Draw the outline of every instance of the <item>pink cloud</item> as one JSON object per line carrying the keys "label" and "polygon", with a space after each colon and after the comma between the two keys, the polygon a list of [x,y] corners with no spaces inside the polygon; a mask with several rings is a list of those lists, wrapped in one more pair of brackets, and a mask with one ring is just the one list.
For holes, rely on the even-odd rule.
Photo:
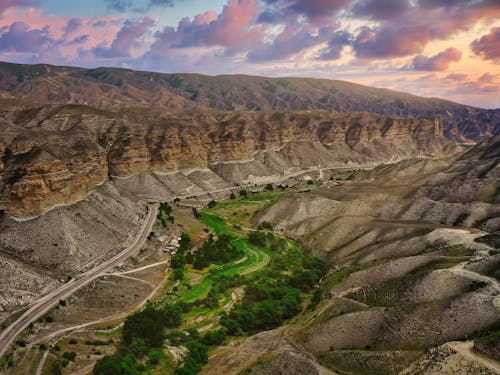
{"label": "pink cloud", "polygon": [[198,25],[205,25],[209,24],[217,19],[218,15],[215,11],[208,11],[204,13],[196,15],[194,19],[194,23]]}

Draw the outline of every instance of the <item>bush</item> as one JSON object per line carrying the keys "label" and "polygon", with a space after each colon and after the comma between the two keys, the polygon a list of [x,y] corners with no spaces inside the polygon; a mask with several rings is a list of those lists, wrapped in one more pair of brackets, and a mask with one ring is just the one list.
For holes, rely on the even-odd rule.
{"label": "bush", "polygon": [[265,233],[258,231],[252,231],[248,236],[248,241],[255,246],[264,247],[266,243],[266,238]]}
{"label": "bush", "polygon": [[70,344],[72,345],[77,344],[77,340],[75,339],[70,339],[69,341],[69,345]]}
{"label": "bush", "polygon": [[216,205],[217,204],[216,201],[212,200],[208,203],[208,208],[214,208]]}
{"label": "bush", "polygon": [[221,345],[224,341],[226,339],[227,335],[226,331],[224,329],[221,329],[212,331],[207,332],[201,339],[201,342],[206,345],[210,346],[214,346]]}
{"label": "bush", "polygon": [[62,356],[65,359],[69,361],[74,361],[76,357],[76,353],[74,352],[64,352]]}
{"label": "bush", "polygon": [[263,221],[258,227],[258,229],[262,229],[273,230],[274,228],[274,224],[271,222],[267,221]]}
{"label": "bush", "polygon": [[175,268],[174,271],[173,276],[175,280],[182,280],[184,276],[184,272],[185,272],[184,268]]}
{"label": "bush", "polygon": [[248,195],[248,191],[244,189],[242,189],[241,191],[240,189],[239,195],[243,197],[247,197]]}

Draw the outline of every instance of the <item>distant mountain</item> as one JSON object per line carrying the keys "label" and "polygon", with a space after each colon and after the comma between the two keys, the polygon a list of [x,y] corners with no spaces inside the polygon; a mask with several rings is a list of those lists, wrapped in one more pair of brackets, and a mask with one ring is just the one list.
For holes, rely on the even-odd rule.
{"label": "distant mountain", "polygon": [[270,78],[241,75],[208,76],[197,74],[165,74],[114,68],[87,69],[46,65],[27,65],[0,63],[0,98],[28,98],[45,103],[71,103],[84,104],[102,108],[146,107],[183,108],[210,108],[229,111],[238,110],[298,110],[321,109],[343,112],[366,111],[389,115],[424,117],[438,117],[442,120],[445,133],[449,138],[459,141],[476,140],[500,133],[500,109],[486,110],[435,98],[425,98],[409,94],[336,80],[301,78]]}

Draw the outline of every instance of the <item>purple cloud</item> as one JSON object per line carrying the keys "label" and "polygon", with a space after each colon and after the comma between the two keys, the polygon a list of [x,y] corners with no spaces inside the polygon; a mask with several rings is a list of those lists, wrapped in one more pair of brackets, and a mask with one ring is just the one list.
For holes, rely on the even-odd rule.
{"label": "purple cloud", "polygon": [[321,51],[320,60],[336,60],[339,58],[344,47],[352,44],[352,35],[346,31],[340,30],[333,33],[330,37],[328,42],[328,46],[325,50]]}
{"label": "purple cloud", "polygon": [[399,16],[409,9],[410,5],[407,0],[360,0],[355,2],[351,10],[353,16],[370,18],[378,20],[385,20],[392,19]]}
{"label": "purple cloud", "polygon": [[455,48],[449,48],[433,56],[428,57],[421,55],[416,56],[413,60],[411,66],[414,70],[427,71],[443,71],[447,69],[450,63],[460,61],[462,55],[461,51]]}
{"label": "purple cloud", "polygon": [[36,52],[45,48],[54,41],[50,35],[47,27],[41,29],[34,29],[30,30],[28,25],[22,22],[13,22],[0,37],[0,51],[5,52]]}
{"label": "purple cloud", "polygon": [[71,18],[66,25],[64,30],[64,34],[67,35],[77,30],[81,27],[82,23],[80,19],[76,18]]}
{"label": "purple cloud", "polygon": [[471,48],[474,53],[484,59],[496,60],[500,58],[500,27],[495,27],[497,28],[492,28],[488,34],[484,35],[480,38],[475,40],[471,43]]}
{"label": "purple cloud", "polygon": [[195,16],[193,20],[185,18],[180,21],[176,29],[172,27],[166,27],[161,31],[155,33],[155,41],[146,56],[154,60],[168,58],[172,49],[199,47],[223,46],[228,51],[242,50],[254,47],[262,37],[262,30],[254,25],[262,9],[257,0],[230,0],[219,15],[212,11]]}
{"label": "purple cloud", "polygon": [[96,47],[93,52],[97,57],[108,58],[130,57],[130,52],[132,48],[136,46],[139,40],[147,33],[149,29],[155,25],[155,21],[149,17],[145,17],[141,20],[126,20],[122,28],[117,34],[110,47]]}
{"label": "purple cloud", "polygon": [[320,29],[316,35],[312,34],[309,30],[302,28],[297,29],[297,26],[290,25],[285,28],[271,43],[251,51],[248,55],[248,60],[254,62],[258,62],[283,59],[295,54],[303,50],[323,42],[327,41],[331,32],[328,28]]}

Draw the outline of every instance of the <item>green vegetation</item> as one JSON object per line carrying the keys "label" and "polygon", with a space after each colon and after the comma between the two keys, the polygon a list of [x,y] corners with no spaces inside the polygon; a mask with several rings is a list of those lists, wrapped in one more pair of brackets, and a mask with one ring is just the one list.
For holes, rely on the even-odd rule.
{"label": "green vegetation", "polygon": [[237,247],[233,243],[234,237],[223,233],[219,238],[215,239],[211,234],[208,239],[203,245],[201,249],[195,253],[189,254],[186,258],[187,263],[192,263],[195,269],[203,269],[213,263],[225,263],[242,257],[244,254],[242,249]]}
{"label": "green vegetation", "polygon": [[[188,234],[182,233],[180,250],[171,257],[172,278],[178,281],[160,299],[128,317],[124,324],[121,343],[116,353],[99,360],[94,369],[94,375],[157,373],[158,368],[163,365],[168,366],[166,373],[185,374],[196,374],[207,361],[209,349],[223,344],[229,336],[245,335],[278,327],[302,311],[302,302],[310,297],[311,292],[324,274],[324,268],[320,259],[305,256],[294,241],[278,236],[272,232],[273,223],[263,221],[258,230],[249,228],[252,213],[286,194],[283,190],[268,191],[264,193],[256,194],[241,190],[239,196],[222,202],[211,201],[205,209],[192,213],[213,231],[197,252],[188,252],[190,240]],[[172,346],[181,346],[187,349],[187,354],[175,369],[163,348],[166,342]],[[211,330],[200,335],[197,329],[214,323],[218,322]],[[162,216],[168,210],[162,206]]]}
{"label": "green vegetation", "polygon": [[167,227],[167,221],[171,222],[169,223],[174,223],[174,218],[172,214],[172,207],[167,203],[160,203],[159,209],[158,211],[157,218],[161,223],[163,227]]}

